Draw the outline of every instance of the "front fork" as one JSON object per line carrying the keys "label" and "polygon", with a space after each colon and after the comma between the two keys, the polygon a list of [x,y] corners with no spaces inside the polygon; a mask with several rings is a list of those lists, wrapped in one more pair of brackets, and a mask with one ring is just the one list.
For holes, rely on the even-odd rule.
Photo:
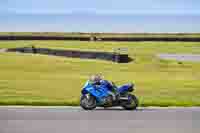
{"label": "front fork", "polygon": [[89,93],[85,95],[88,101],[90,98],[90,94]]}

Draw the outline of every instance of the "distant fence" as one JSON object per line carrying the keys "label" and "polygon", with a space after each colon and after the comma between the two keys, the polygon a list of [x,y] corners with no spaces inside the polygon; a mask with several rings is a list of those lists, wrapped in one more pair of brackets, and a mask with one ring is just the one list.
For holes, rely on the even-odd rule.
{"label": "distant fence", "polygon": [[158,37],[160,38],[152,37],[99,37],[92,37],[92,40],[91,37],[72,37],[56,36],[0,36],[0,40],[69,40],[86,41],[92,41],[90,40],[97,41],[175,41],[192,42],[200,42],[200,38],[192,38],[182,37]]}
{"label": "distant fence", "polygon": [[110,52],[100,52],[84,51],[66,50],[59,50],[43,48],[27,47],[23,47],[25,48],[11,48],[6,50],[9,52],[16,52],[27,53],[42,54],[58,56],[70,57],[74,58],[91,59],[99,59],[111,61],[119,63],[127,63],[131,61],[131,60],[128,56],[128,54],[108,53]]}
{"label": "distant fence", "polygon": [[140,38],[134,37],[133,38],[127,37],[129,38],[123,37],[125,38],[103,38],[100,40],[105,41],[176,41],[191,42],[200,42],[200,38],[183,38],[169,37],[156,38],[152,37],[141,38],[139,37]]}
{"label": "distant fence", "polygon": [[88,41],[91,39],[88,37],[64,37],[60,36],[62,37],[58,36],[0,36],[0,40],[71,40]]}

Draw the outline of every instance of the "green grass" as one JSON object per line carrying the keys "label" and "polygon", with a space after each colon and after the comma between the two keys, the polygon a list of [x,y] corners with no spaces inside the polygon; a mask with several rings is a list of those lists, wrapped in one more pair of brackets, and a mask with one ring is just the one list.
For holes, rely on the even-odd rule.
{"label": "green grass", "polygon": [[96,60],[91,60],[72,58],[67,58],[51,56],[13,53],[0,53],[0,105],[79,105],[80,90],[89,75],[100,72],[108,79],[114,81],[119,85],[130,81],[136,83],[136,89],[135,93],[139,98],[141,106],[200,106],[200,63],[169,61],[157,59],[155,55],[158,53],[193,53],[200,54],[200,43],[196,42],[185,43],[181,42],[90,42],[68,41],[0,41],[0,48],[6,48],[27,46],[34,45],[37,47],[43,47],[63,49],[97,50],[104,51],[113,51],[113,48],[124,47],[128,47],[130,57],[135,59],[134,61],[127,64],[119,64],[106,61]]}
{"label": "green grass", "polygon": [[0,36],[4,35],[7,36],[50,36],[73,37],[90,37],[92,35],[96,35],[94,36],[106,38],[109,37],[113,38],[124,37],[138,37],[145,38],[152,37],[157,38],[166,37],[185,38],[198,38],[200,37],[200,33],[167,33],[81,33],[71,32],[73,33],[67,32],[69,33],[61,32],[0,32]]}

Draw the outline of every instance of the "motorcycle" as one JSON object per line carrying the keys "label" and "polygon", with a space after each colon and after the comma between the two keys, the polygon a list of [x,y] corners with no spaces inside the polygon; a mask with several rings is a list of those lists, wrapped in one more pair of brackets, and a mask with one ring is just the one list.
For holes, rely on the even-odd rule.
{"label": "motorcycle", "polygon": [[[83,109],[88,110],[92,110],[96,108],[97,106],[106,108],[109,107],[120,106],[127,110],[135,110],[138,106],[139,103],[137,97],[134,95],[130,93],[134,91],[134,86],[132,83],[123,85],[121,87],[117,87],[113,82],[104,81],[104,82],[98,85],[92,85],[87,82],[86,83],[83,88],[81,92],[80,105]],[[113,86],[116,88],[115,91],[116,92],[114,96],[109,93],[110,92],[110,88],[113,88]]]}

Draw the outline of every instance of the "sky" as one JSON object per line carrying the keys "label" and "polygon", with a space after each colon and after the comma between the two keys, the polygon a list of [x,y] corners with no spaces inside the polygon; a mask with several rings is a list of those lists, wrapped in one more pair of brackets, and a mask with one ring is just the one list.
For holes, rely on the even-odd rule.
{"label": "sky", "polygon": [[[200,32],[200,13],[200,0],[0,0],[0,31],[20,31],[20,29],[23,31],[32,31],[36,28],[38,24],[46,27],[42,30],[47,30],[51,31],[51,27],[53,31],[61,31],[61,29],[66,28],[66,23],[68,26],[75,27],[75,29],[71,29],[68,31],[75,31],[79,32],[77,27],[79,27],[81,31],[88,30],[76,22],[78,17],[80,21],[85,18],[83,16],[88,14],[99,15],[112,15],[119,16],[117,21],[115,17],[108,22],[106,17],[101,17],[101,21],[105,25],[98,25],[102,28],[104,27],[109,29],[111,27],[106,27],[107,23],[112,23],[114,28],[121,27],[125,24],[129,26],[137,27],[142,25],[134,25],[135,20],[130,20],[129,18],[134,19],[134,15],[160,15],[160,18],[154,18],[156,21],[151,20],[148,22],[152,24],[144,25],[147,23],[147,19],[139,19],[144,26],[142,31],[146,32],[145,31],[145,26],[147,27],[147,32],[151,32],[151,29],[157,24],[153,24],[157,21],[160,24],[164,24],[159,27],[168,27],[175,28],[179,25],[174,25],[175,19],[174,17],[168,19],[169,24],[165,23],[168,21],[162,21],[163,17],[162,16],[166,15],[170,15],[174,16],[179,15],[185,16],[186,14],[185,20],[181,18],[178,23],[185,22],[179,29],[186,27],[187,28],[186,32],[190,30],[191,32],[194,28],[196,31],[194,32]],[[53,23],[56,15],[66,15],[66,14],[74,16],[73,18],[69,18],[65,17],[65,19],[61,17],[57,17],[57,25]],[[88,29],[95,31],[98,31],[102,29],[94,29],[96,28],[94,23],[98,23],[98,21],[94,21]],[[95,19],[99,19],[97,16],[92,18],[87,18],[91,20]],[[50,15],[45,20],[45,16],[41,17],[41,15]],[[110,29],[110,31],[119,31],[116,29]],[[121,21],[122,18],[130,22]],[[123,18],[122,17],[128,15],[129,17]],[[163,33],[168,30],[163,29]],[[24,15],[31,15],[27,16],[22,17]],[[74,20],[73,22],[68,19],[70,19]],[[194,25],[192,20],[195,20]],[[162,28],[157,30],[162,31]],[[195,17],[188,17],[189,15]],[[70,21],[67,23],[66,20]],[[125,27],[128,29],[130,27]],[[88,23],[88,21],[84,23]],[[72,25],[73,23],[77,23]]]}
{"label": "sky", "polygon": [[140,14],[141,13],[154,13],[152,14],[160,13],[181,14],[179,13],[185,14],[189,13],[200,14],[200,1],[198,0],[0,0],[0,12],[9,13],[36,13],[43,14],[41,13],[50,14],[54,14],[58,13],[62,14],[74,12],[91,12],[109,14],[119,14],[128,13],[126,14],[136,13]]}

